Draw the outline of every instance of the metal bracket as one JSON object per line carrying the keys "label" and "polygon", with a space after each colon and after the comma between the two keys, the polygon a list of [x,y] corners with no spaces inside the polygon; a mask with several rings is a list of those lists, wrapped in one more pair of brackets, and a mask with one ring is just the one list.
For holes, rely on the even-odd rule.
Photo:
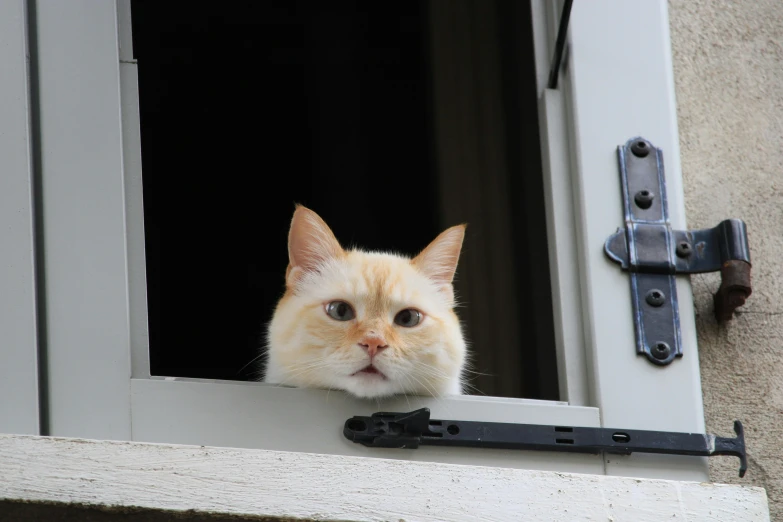
{"label": "metal bracket", "polygon": [[649,453],[700,456],[728,455],[740,458],[739,476],[743,477],[747,469],[747,462],[743,427],[740,421],[734,421],[735,438],[718,437],[710,434],[702,434],[582,427],[444,420],[430,420],[430,409],[423,408],[407,413],[376,413],[371,416],[355,416],[345,422],[343,433],[346,438],[369,447],[415,449],[421,445],[549,451],[598,454],[602,452],[613,454]]}
{"label": "metal bracket", "polygon": [[557,89],[559,73],[565,49],[568,28],[573,0],[565,0],[562,10],[556,39],[554,56],[551,63],[547,86],[550,89]]}
{"label": "metal bracket", "polygon": [[623,193],[625,226],[609,237],[605,244],[605,254],[630,274],[636,335],[637,353],[643,354],[656,365],[667,365],[682,354],[675,274],[701,273],[721,270],[722,283],[714,297],[715,313],[718,321],[730,320],[736,308],[742,305],[751,293],[750,274],[751,267],[746,225],[739,219],[729,219],[710,229],[687,231],[673,230],[669,221],[664,174],[662,151],[643,138],[636,137],[617,149]]}

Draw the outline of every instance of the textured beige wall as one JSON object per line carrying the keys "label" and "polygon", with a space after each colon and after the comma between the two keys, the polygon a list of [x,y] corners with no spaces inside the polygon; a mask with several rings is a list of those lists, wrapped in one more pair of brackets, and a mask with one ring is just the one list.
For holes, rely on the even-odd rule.
{"label": "textured beige wall", "polygon": [[783,520],[783,0],[755,0],[751,2],[724,0],[669,0],[682,161],[688,222],[690,228],[712,227],[724,218],[737,217],[747,221],[753,266],[753,294],[734,321],[718,326],[712,314],[711,292],[718,288],[719,277],[712,275],[693,277],[707,430],[729,436],[734,418],[745,423],[750,456],[750,469],[745,479],[737,479],[735,459],[711,458],[711,477],[716,482],[753,484],[767,488],[772,520]]}

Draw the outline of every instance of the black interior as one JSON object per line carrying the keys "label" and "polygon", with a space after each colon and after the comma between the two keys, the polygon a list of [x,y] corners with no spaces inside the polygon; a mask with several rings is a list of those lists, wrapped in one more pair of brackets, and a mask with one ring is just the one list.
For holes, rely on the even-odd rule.
{"label": "black interior", "polygon": [[[205,3],[132,1],[134,46],[139,75],[151,366],[151,374],[224,379],[256,379],[258,366],[243,367],[260,353],[264,328],[282,291],[287,260],[286,236],[295,201],[318,211],[343,244],[413,254],[425,246],[446,224],[439,217],[433,148],[426,1],[414,0],[389,2],[311,1]],[[540,387],[535,364],[519,374],[531,382],[529,397],[554,398]],[[530,351],[555,360],[550,338],[545,350]],[[519,259],[530,257],[524,237],[520,236]],[[537,140],[530,148],[537,155]]]}

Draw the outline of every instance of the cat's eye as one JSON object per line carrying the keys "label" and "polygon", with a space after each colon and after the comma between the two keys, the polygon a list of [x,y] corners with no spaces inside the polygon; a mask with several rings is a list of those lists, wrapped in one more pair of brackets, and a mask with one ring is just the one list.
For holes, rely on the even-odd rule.
{"label": "cat's eye", "polygon": [[417,325],[421,322],[422,318],[422,313],[414,309],[406,309],[399,312],[395,317],[394,322],[398,325],[406,327],[412,327]]}
{"label": "cat's eye", "polygon": [[325,308],[326,313],[332,318],[339,321],[349,321],[355,317],[355,313],[351,305],[343,301],[334,301],[327,304]]}

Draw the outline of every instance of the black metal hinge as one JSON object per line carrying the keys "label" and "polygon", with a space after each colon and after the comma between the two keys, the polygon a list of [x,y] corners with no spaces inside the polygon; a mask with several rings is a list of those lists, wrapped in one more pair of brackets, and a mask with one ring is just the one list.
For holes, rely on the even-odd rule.
{"label": "black metal hinge", "polygon": [[725,220],[713,229],[679,231],[672,229],[669,219],[662,151],[643,138],[637,136],[618,148],[618,159],[623,193],[625,226],[609,237],[605,244],[605,254],[630,273],[637,351],[656,365],[666,365],[682,355],[678,304],[675,275],[720,271],[722,283],[714,297],[715,313],[718,321],[730,320],[736,308],[744,304],[751,291],[750,274],[751,266],[746,226],[740,219]]}
{"label": "black metal hinge", "polygon": [[710,434],[703,434],[600,428],[444,420],[430,419],[430,409],[423,408],[407,413],[376,413],[371,416],[355,416],[345,422],[343,433],[347,439],[370,447],[415,449],[422,445],[550,451],[597,454],[602,452],[613,454],[649,453],[700,456],[728,455],[740,458],[739,476],[743,477],[747,469],[747,462],[743,427],[740,421],[734,421],[735,438],[718,437]]}

